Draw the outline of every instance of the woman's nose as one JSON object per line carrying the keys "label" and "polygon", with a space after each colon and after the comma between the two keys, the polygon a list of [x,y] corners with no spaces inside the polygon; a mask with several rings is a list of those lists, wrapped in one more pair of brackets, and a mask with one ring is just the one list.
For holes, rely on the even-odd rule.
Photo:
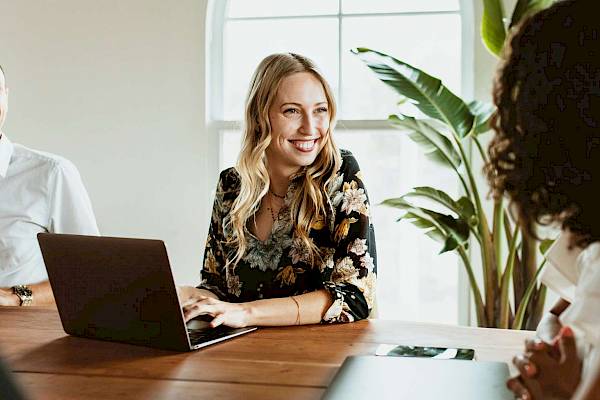
{"label": "woman's nose", "polygon": [[309,115],[308,115],[303,118],[302,124],[300,128],[300,132],[306,135],[314,135],[316,132],[316,125],[317,125],[314,117]]}

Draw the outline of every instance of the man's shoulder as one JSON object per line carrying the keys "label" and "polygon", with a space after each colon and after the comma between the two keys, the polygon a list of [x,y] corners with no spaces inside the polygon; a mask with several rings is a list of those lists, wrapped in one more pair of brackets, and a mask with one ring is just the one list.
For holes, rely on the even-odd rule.
{"label": "man's shoulder", "polygon": [[42,169],[49,171],[47,172],[59,171],[76,172],[77,169],[73,163],[64,157],[48,152],[32,149],[23,145],[15,143],[13,155],[11,159],[11,163],[25,163],[29,168]]}

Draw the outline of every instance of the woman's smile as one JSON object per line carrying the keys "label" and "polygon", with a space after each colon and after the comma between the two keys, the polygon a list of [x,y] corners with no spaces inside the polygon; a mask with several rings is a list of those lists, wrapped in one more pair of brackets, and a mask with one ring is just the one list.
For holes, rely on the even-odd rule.
{"label": "woman's smile", "polygon": [[317,137],[316,139],[306,140],[289,140],[290,143],[298,150],[302,152],[308,153],[313,151],[317,146],[316,145],[319,139]]}

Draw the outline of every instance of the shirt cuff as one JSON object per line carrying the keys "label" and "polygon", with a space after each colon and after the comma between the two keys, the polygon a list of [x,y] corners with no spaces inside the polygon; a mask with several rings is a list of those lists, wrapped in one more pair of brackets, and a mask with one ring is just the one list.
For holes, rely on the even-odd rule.
{"label": "shirt cuff", "polygon": [[345,294],[339,285],[332,282],[325,282],[324,288],[329,291],[333,299],[333,303],[325,313],[322,320],[323,323],[346,323],[355,321],[354,316],[349,312],[350,308],[345,301]]}

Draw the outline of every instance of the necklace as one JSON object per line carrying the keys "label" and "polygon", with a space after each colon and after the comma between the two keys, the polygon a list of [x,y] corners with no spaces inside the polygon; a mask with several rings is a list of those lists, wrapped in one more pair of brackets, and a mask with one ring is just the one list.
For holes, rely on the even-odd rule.
{"label": "necklace", "polygon": [[[280,209],[278,210],[277,215],[274,211],[273,203],[273,199],[271,196],[267,196],[269,197],[269,206],[267,206],[267,208],[270,212],[273,221],[274,223],[277,219]],[[269,192],[277,197],[280,197],[275,194],[269,191]]]}
{"label": "necklace", "polygon": [[273,204],[272,199],[273,198],[269,197],[269,207],[266,207],[269,209],[272,219],[273,223],[274,221],[275,223],[276,219],[273,209]]}
{"label": "necklace", "polygon": [[269,188],[269,192],[276,197],[280,199],[285,199],[285,195],[281,196],[275,193]]}

